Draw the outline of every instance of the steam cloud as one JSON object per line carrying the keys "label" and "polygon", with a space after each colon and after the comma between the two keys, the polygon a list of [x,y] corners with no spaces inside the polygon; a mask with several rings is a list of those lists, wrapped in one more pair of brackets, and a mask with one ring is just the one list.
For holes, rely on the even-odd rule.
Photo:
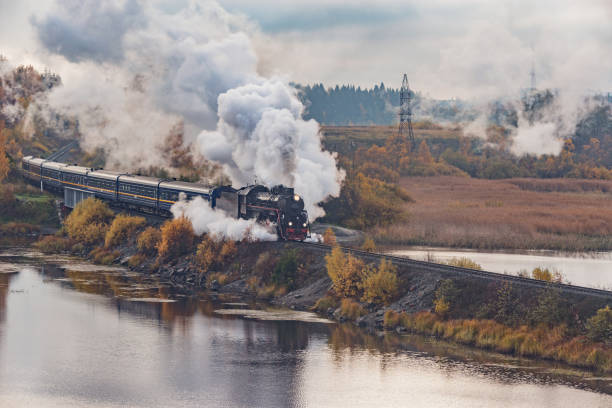
{"label": "steam cloud", "polygon": [[276,234],[270,232],[266,228],[252,220],[247,220],[231,218],[221,210],[212,209],[207,202],[200,197],[187,201],[183,196],[179,201],[172,206],[171,211],[175,218],[183,216],[190,220],[194,228],[195,233],[199,235],[206,233],[218,236],[222,236],[232,240],[240,240],[249,235],[254,239],[260,241],[275,241],[277,238]]}
{"label": "steam cloud", "polygon": [[[316,204],[331,195],[338,195],[344,174],[337,169],[335,157],[321,148],[318,123],[300,119],[303,107],[296,96],[296,91],[281,77],[266,78],[257,73],[257,58],[250,39],[256,29],[245,19],[227,12],[215,2],[190,0],[171,5],[167,2],[149,2],[134,0],[88,0],[81,2],[58,0],[49,15],[32,19],[40,42],[50,53],[64,57],[71,70],[70,80],[51,92],[47,100],[42,102],[49,110],[77,117],[83,138],[82,146],[87,149],[102,148],[106,153],[108,166],[122,169],[166,164],[160,151],[170,130],[180,122],[185,126],[185,143],[206,158],[222,164],[236,186],[256,181],[270,186],[281,183],[293,186],[304,199],[312,219],[324,213]],[[181,210],[191,213],[189,205],[181,205]],[[192,215],[195,226],[199,221]]]}

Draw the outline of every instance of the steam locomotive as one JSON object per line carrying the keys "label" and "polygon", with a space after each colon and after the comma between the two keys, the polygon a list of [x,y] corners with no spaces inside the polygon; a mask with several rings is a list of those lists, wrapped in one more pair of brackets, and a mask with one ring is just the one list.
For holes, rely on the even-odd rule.
{"label": "steam locomotive", "polygon": [[170,209],[176,202],[182,199],[191,200],[199,196],[210,204],[211,208],[222,211],[235,219],[254,219],[258,222],[276,229],[279,239],[303,241],[309,236],[309,223],[303,200],[292,188],[280,185],[270,188],[260,185],[251,185],[237,189],[230,186],[217,187],[179,181],[172,179],[162,179],[83,167],[27,156],[22,159],[22,172],[25,178],[40,186],[41,190],[48,190],[64,195],[64,205],[71,209],[79,202],[89,197],[94,197],[108,202],[113,206],[168,217],[172,216]]}

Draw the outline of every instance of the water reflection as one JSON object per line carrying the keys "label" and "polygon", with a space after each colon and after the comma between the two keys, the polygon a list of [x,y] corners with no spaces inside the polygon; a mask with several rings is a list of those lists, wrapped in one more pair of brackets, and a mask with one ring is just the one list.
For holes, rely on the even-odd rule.
{"label": "water reflection", "polygon": [[[609,406],[612,400],[608,395],[577,389],[583,387],[605,390],[610,381],[579,380],[576,376],[557,373],[552,365],[539,364],[531,369],[524,369],[524,361],[433,341],[419,336],[371,335],[353,326],[296,321],[262,320],[245,319],[234,315],[220,315],[214,311],[225,308],[246,308],[239,298],[204,293],[183,298],[150,277],[130,275],[116,269],[98,271],[65,269],[66,259],[53,263],[41,258],[19,258],[20,270],[18,275],[0,276],[0,392],[0,405],[65,406],[225,406],[239,407],[332,406],[519,406],[541,405],[550,407],[568,405]],[[138,297],[176,300],[162,303],[134,301]],[[14,262],[18,258],[0,253],[0,263]],[[250,302],[251,309],[263,306]]]}

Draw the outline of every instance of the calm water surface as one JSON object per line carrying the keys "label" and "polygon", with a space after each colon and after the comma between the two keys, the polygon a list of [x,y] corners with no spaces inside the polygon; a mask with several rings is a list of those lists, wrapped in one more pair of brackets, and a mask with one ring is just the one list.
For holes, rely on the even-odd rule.
{"label": "calm water surface", "polygon": [[445,262],[455,257],[468,257],[482,266],[484,270],[493,272],[515,274],[522,270],[531,271],[537,267],[543,267],[559,271],[570,283],[582,286],[612,289],[612,252],[578,253],[570,254],[551,251],[528,251],[520,253],[500,252],[483,252],[467,250],[453,250],[441,248],[418,248],[394,249],[386,252],[394,255],[405,256],[419,260],[425,260],[432,256],[436,259]]}
{"label": "calm water surface", "polygon": [[337,325],[308,313],[268,309],[256,304],[246,304],[236,298],[216,298],[204,293],[197,297],[181,298],[156,282],[117,268],[105,268],[62,257],[45,257],[25,249],[0,249],[0,406],[68,407],[73,406],[113,407],[117,406],[304,407],[385,407],[400,406],[423,407],[560,407],[565,406],[612,407],[611,378],[597,379],[588,374],[549,364],[530,362],[437,342],[420,336],[371,336],[350,325]]}

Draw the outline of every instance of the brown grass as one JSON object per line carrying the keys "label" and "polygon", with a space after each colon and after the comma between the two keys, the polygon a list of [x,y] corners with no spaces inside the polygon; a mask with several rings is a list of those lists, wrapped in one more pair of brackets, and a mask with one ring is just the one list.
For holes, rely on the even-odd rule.
{"label": "brown grass", "polygon": [[72,248],[73,244],[70,239],[62,237],[53,236],[49,235],[50,236],[45,236],[35,243],[34,242],[34,247],[38,249],[44,253],[59,253],[67,251]]}
{"label": "brown grass", "polygon": [[408,222],[374,230],[376,240],[383,244],[427,245],[486,249],[503,248],[580,250],[608,250],[612,248],[612,192],[612,181],[598,181],[567,179],[544,180],[532,179],[489,180],[455,177],[413,177],[401,179],[400,184],[413,196],[415,203],[407,204],[410,215]]}
{"label": "brown grass", "polygon": [[509,327],[491,320],[466,319],[462,320],[444,320],[432,313],[422,312],[414,314],[400,313],[389,310],[384,315],[384,328],[393,329],[400,326],[417,333],[430,335],[464,344],[520,356],[538,357],[558,361],[607,373],[612,372],[612,349],[601,343],[589,342],[584,336],[574,337],[569,334],[567,328],[563,325],[552,328],[545,326],[533,328],[527,326]]}

